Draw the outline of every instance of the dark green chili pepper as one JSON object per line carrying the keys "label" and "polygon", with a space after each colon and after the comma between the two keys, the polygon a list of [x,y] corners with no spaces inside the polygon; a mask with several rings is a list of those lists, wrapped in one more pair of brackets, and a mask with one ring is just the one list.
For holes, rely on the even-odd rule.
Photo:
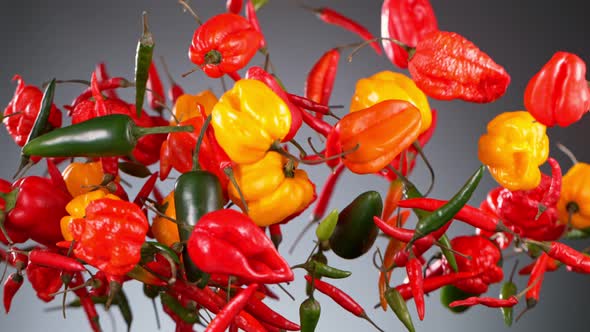
{"label": "dark green chili pepper", "polygon": [[319,241],[325,241],[329,240],[335,229],[336,225],[338,221],[338,210],[334,209],[321,221],[316,230],[316,235]]}
{"label": "dark green chili pepper", "polygon": [[165,305],[180,318],[185,322],[189,324],[194,324],[198,322],[198,316],[196,312],[191,311],[186,308],[174,297],[167,293],[161,293],[160,296],[162,304]]}
{"label": "dark green chili pepper", "polygon": [[482,164],[468,180],[460,190],[445,204],[424,218],[420,219],[417,224],[415,230],[415,234],[408,244],[409,246],[419,239],[437,230],[446,225],[460,210],[469,200],[477,187],[483,175],[485,168]]}
{"label": "dark green chili pepper", "polygon": [[166,255],[175,262],[175,263],[180,264],[180,260],[177,254],[171,249],[167,246],[158,242],[152,241],[147,241],[146,243],[151,246],[155,247],[159,251]]}
{"label": "dark green chili pepper", "polygon": [[160,289],[159,287],[147,284],[143,284],[143,291],[146,296],[151,299],[152,299],[156,298],[159,294],[160,293]]}
{"label": "dark green chili pepper", "polygon": [[[508,299],[513,296],[517,294],[517,286],[511,281],[509,281],[504,283],[501,289],[500,295],[500,299]],[[507,326],[511,326],[513,322],[513,307],[504,307],[500,308],[504,321]]]}
{"label": "dark green chili pepper", "polygon": [[143,33],[137,45],[135,64],[135,84],[136,88],[135,103],[137,115],[140,118],[149,74],[149,68],[151,64],[154,47],[154,42],[153,37],[149,29],[147,21],[147,12],[142,12],[142,19]]}
{"label": "dark green chili pepper", "polygon": [[331,267],[319,261],[311,260],[308,264],[308,269],[316,278],[320,277],[324,277],[336,279],[340,279],[349,277],[352,273],[350,271],[346,271]]}
{"label": "dark green chili pepper", "polygon": [[457,306],[452,308],[448,306],[451,303],[458,300],[463,300],[475,296],[480,296],[478,295],[465,292],[456,287],[452,285],[447,285],[441,288],[440,296],[440,300],[444,307],[455,313],[461,313],[469,309],[471,306]]}
{"label": "dark green chili pepper", "polygon": [[334,253],[340,257],[348,259],[358,258],[367,252],[373,246],[378,234],[378,229],[373,221],[373,217],[381,215],[383,207],[382,199],[379,193],[375,191],[368,191],[361,194],[340,212],[335,230],[329,240],[330,246]]}
{"label": "dark green chili pepper", "polygon": [[139,138],[146,135],[176,132],[190,132],[195,129],[191,126],[138,127],[130,116],[119,114],[113,114],[105,116],[96,117],[89,120],[65,127],[56,129],[32,140],[23,147],[23,154],[45,157],[103,157],[126,156],[131,154],[137,143]]}
{"label": "dark green chili pepper", "polygon": [[395,314],[398,318],[410,332],[414,332],[415,330],[412,320],[411,316],[407,307],[406,301],[404,299],[397,289],[393,288],[388,288],[384,294],[386,300],[389,305]]}
{"label": "dark green chili pepper", "polygon": [[314,332],[317,325],[320,317],[321,309],[320,304],[314,298],[310,297],[301,303],[299,310],[301,332]]}
{"label": "dark green chili pepper", "polygon": [[[41,103],[41,107],[39,112],[36,118],[32,128],[27,139],[27,143],[40,136],[44,133],[50,130],[49,118],[51,111],[53,103],[56,83],[56,79],[54,77],[47,86],[44,92]],[[23,152],[21,155],[19,166],[16,175],[18,175],[23,168],[29,163],[30,159],[30,155],[28,155]]]}
{"label": "dark green chili pepper", "polygon": [[129,332],[130,330],[133,319],[133,316],[127,297],[123,291],[124,290],[120,290],[116,295],[117,301],[117,306],[119,309],[123,318],[127,325],[127,331]]}
{"label": "dark green chili pepper", "polygon": [[146,166],[137,162],[133,162],[126,161],[122,162],[119,162],[118,166],[121,171],[132,176],[140,178],[144,178],[148,177],[153,174],[152,173]]}

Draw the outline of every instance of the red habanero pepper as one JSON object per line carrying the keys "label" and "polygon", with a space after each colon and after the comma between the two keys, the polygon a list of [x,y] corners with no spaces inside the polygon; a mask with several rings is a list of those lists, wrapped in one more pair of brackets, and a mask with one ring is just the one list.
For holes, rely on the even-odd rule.
{"label": "red habanero pepper", "polygon": [[282,141],[286,142],[294,138],[302,123],[302,113],[305,112],[291,102],[287,93],[276,80],[273,76],[260,67],[254,66],[249,68],[245,77],[247,79],[252,79],[260,81],[264,83],[287,104],[291,114],[291,126],[289,131]]}
{"label": "red habanero pepper", "polygon": [[425,311],[424,292],[423,288],[423,284],[422,265],[419,259],[414,257],[409,260],[406,266],[406,270],[409,281],[412,288],[412,291],[418,314],[419,319],[422,320],[424,319]]}
{"label": "red habanero pepper", "polygon": [[524,95],[524,101],[525,109],[539,122],[546,126],[551,127],[555,125],[566,127],[578,121],[584,114],[590,110],[590,91],[586,77],[586,64],[581,58],[574,54],[565,52],[557,52],[528,83]]}
{"label": "red habanero pepper", "polygon": [[15,273],[10,274],[6,280],[3,287],[3,302],[6,314],[10,311],[12,300],[17,292],[23,284],[23,278],[21,274],[17,272],[13,272]]}
{"label": "red habanero pepper", "polygon": [[[4,110],[3,119],[4,124],[9,134],[18,146],[24,146],[32,129],[36,119],[41,109],[41,104],[43,96],[43,92],[35,86],[31,85],[26,85],[24,81],[20,75],[15,75],[13,78],[18,84],[12,99]],[[49,115],[48,122],[51,128],[59,128],[62,124],[62,113],[53,103]]]}
{"label": "red habanero pepper", "polygon": [[503,67],[497,64],[485,53],[472,43],[459,34],[453,32],[435,31],[424,36],[417,44],[413,56],[409,59],[408,69],[417,86],[428,96],[440,100],[460,99],[465,101],[479,103],[489,103],[501,97],[505,92],[510,82],[510,77]]}
{"label": "red habanero pepper", "polygon": [[[338,69],[338,63],[340,59],[340,50],[337,48],[333,48],[324,53],[314,65],[308,74],[304,89],[304,93],[305,97],[319,104],[327,106],[329,103]],[[322,114],[316,114],[316,117],[322,118]]]}
{"label": "red habanero pepper", "polygon": [[457,300],[450,303],[448,307],[453,308],[461,306],[465,306],[482,305],[493,308],[506,308],[515,306],[519,302],[516,296],[512,296],[507,299],[501,299],[485,297],[470,297],[466,299],[462,300]]}
{"label": "red habanero pepper", "polygon": [[84,267],[81,263],[74,259],[66,256],[61,255],[57,253],[37,248],[34,248],[29,254],[29,260],[30,264],[35,264],[46,267],[69,272],[79,272],[86,271]]}
{"label": "red habanero pepper", "polygon": [[[454,284],[459,282],[468,280],[477,276],[480,272],[473,271],[471,272],[462,272],[446,274],[440,276],[436,276],[424,279],[423,284],[423,288],[425,295],[440,288],[444,286]],[[400,292],[400,293],[405,300],[411,299],[413,297],[412,286],[408,283],[394,287]]]}
{"label": "red habanero pepper", "polygon": [[224,13],[215,16],[209,19],[195,30],[189,50],[189,59],[203,70],[208,77],[215,78],[219,78],[225,74],[232,75],[236,78],[234,73],[238,70],[244,68],[258,50],[263,37],[252,25],[248,20],[238,15],[230,13]]}
{"label": "red habanero pepper", "polygon": [[150,64],[148,74],[147,87],[146,91],[148,102],[150,106],[153,110],[160,111],[162,110],[166,102],[165,97],[165,93],[164,88],[156,67],[153,61]]}
{"label": "red habanero pepper", "polygon": [[293,280],[293,273],[287,263],[276,250],[272,242],[256,224],[246,215],[235,210],[223,209],[205,214],[194,228],[187,245],[188,252],[195,265],[205,272],[212,274],[216,273],[234,275],[253,282],[270,283],[279,283]]}
{"label": "red habanero pepper", "polygon": [[307,110],[325,115],[331,114],[330,107],[324,104],[321,104],[315,101],[302,96],[297,95],[288,93],[288,97],[291,102],[295,105],[299,107]]}
{"label": "red habanero pepper", "polygon": [[234,14],[238,14],[241,12],[243,4],[243,0],[227,0],[226,3],[226,7],[227,11]]}
{"label": "red habanero pepper", "polygon": [[526,293],[526,302],[527,308],[532,308],[539,302],[540,292],[546,270],[547,262],[550,258],[546,253],[543,253],[537,260],[531,272],[527,285],[530,289]]}
{"label": "red habanero pepper", "polygon": [[245,15],[247,19],[252,26],[256,31],[260,33],[261,37],[260,46],[261,50],[266,48],[266,41],[261,29],[254,5],[252,0],[246,0],[245,11]]}
{"label": "red habanero pepper", "polygon": [[407,68],[409,55],[407,49],[400,46],[387,39],[388,38],[394,39],[411,47],[415,47],[428,33],[438,30],[437,20],[432,7],[428,0],[409,1],[407,0],[384,0],[381,11],[381,36],[384,38],[381,42],[387,56],[392,63],[403,69]]}
{"label": "red habanero pepper", "polygon": [[250,285],[239,293],[216,315],[214,319],[210,322],[205,331],[208,332],[224,332],[231,323],[234,317],[238,315],[252,297],[259,286],[255,283]]}
{"label": "red habanero pepper", "polygon": [[[96,74],[97,80],[99,84],[99,85],[104,82],[109,81],[110,77],[107,72],[106,67],[106,63],[102,62],[96,65],[94,73]],[[104,93],[109,99],[119,99],[118,95],[114,89],[108,89],[104,91]]]}
{"label": "red habanero pepper", "polygon": [[27,264],[26,271],[27,278],[36,292],[37,297],[45,302],[48,302],[54,299],[53,294],[57,292],[62,287],[63,283],[61,276],[63,272],[54,268],[50,268],[35,264]]}
{"label": "red habanero pepper", "polygon": [[324,7],[322,8],[306,8],[316,13],[319,19],[326,23],[335,25],[347,30],[356,34],[365,40],[370,42],[371,46],[379,56],[382,52],[377,41],[371,41],[371,40],[375,39],[374,35],[370,32],[363,26],[357,22],[330,8]]}

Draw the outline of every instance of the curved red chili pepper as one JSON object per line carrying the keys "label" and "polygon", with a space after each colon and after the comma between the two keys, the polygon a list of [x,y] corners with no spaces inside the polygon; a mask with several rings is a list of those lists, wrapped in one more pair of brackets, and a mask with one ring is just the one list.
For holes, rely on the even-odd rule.
{"label": "curved red chili pepper", "polygon": [[552,242],[548,247],[542,246],[542,249],[551,257],[572,268],[577,272],[585,273],[590,275],[590,257],[589,257],[562,243],[558,242]]}
{"label": "curved red chili pepper", "polygon": [[[123,88],[133,86],[129,81],[122,77],[115,77],[102,81],[97,81],[98,85],[98,89],[105,94],[109,91],[119,88]],[[68,115],[72,116],[71,115],[72,110],[82,102],[88,100],[92,95],[92,89],[90,86],[73,100],[70,106],[65,107],[68,111]],[[109,98],[112,99],[119,99],[117,98]]]}
{"label": "curved red chili pepper", "polygon": [[406,270],[409,282],[412,288],[412,293],[416,306],[418,314],[419,319],[424,320],[425,310],[424,293],[423,284],[422,265],[419,259],[415,258],[411,258],[408,262],[406,266]]}
{"label": "curved red chili pepper", "polygon": [[543,253],[537,260],[532,270],[526,287],[530,287],[526,294],[526,298],[527,308],[532,308],[538,303],[545,272],[546,272],[547,263],[550,258],[546,253]]}
{"label": "curved red chili pepper", "polygon": [[165,104],[165,93],[164,88],[156,67],[153,62],[151,62],[148,73],[148,78],[146,87],[146,91],[148,102],[150,106],[154,110],[161,111]]}
{"label": "curved red chili pepper", "polygon": [[15,295],[22,285],[23,283],[23,277],[19,273],[15,272],[9,275],[6,280],[3,287],[3,302],[6,313],[9,313],[11,306],[12,301]]}
{"label": "curved red chili pepper", "polygon": [[335,187],[338,180],[342,174],[345,168],[344,164],[340,164],[328,177],[322,189],[315,207],[312,213],[312,220],[317,221],[321,220],[325,214],[326,210],[328,206],[333,193]]}
{"label": "curved red chili pepper", "polygon": [[330,114],[330,107],[324,104],[321,104],[305,97],[296,95],[294,94],[288,93],[288,97],[291,102],[295,105],[301,108],[318,113],[325,115]]}
{"label": "curved red chili pepper", "polygon": [[86,270],[84,266],[79,262],[75,259],[52,252],[45,250],[36,248],[32,250],[29,254],[29,261],[31,264],[35,264],[46,267],[69,272],[81,272]]}
{"label": "curved red chili pepper", "polygon": [[235,14],[240,14],[243,4],[243,0],[227,0],[226,3],[226,7],[227,11],[232,13]]}
{"label": "curved red chili pepper", "polygon": [[[314,65],[308,74],[304,89],[304,94],[306,98],[319,104],[327,106],[329,103],[338,69],[338,63],[340,59],[340,50],[337,48],[333,48],[324,53]],[[316,114],[316,117],[322,118],[322,114]]]}
{"label": "curved red chili pepper", "polygon": [[[549,258],[546,263],[546,268],[545,266],[546,271],[551,272],[556,271],[561,266],[560,262],[552,258]],[[535,260],[535,261],[519,270],[518,273],[520,275],[530,275],[533,269],[537,262],[537,260]]]}
{"label": "curved red chili pepper", "polygon": [[311,128],[319,134],[325,137],[329,137],[328,136],[333,127],[328,123],[320,119],[313,116],[304,110],[301,113],[302,119],[304,123],[305,123]]}
{"label": "curved red chili pepper", "polygon": [[[102,62],[96,65],[94,73],[96,74],[97,80],[99,84],[99,85],[104,82],[109,80],[111,78],[110,77],[107,72],[106,67],[106,63]],[[118,95],[114,89],[105,89],[104,94],[110,99],[119,99]]]}
{"label": "curved red chili pepper", "polygon": [[253,0],[246,0],[245,13],[245,15],[249,22],[256,31],[259,32],[262,37],[260,43],[260,48],[262,49],[266,48],[266,41],[259,22],[254,5],[252,1]]}
{"label": "curved red chili pepper", "polygon": [[515,306],[519,302],[516,296],[512,296],[507,299],[501,299],[485,297],[470,297],[466,299],[462,300],[457,300],[450,303],[449,306],[451,308],[462,306],[466,306],[483,305],[488,307],[497,308],[507,308]]}
{"label": "curved red chili pepper", "polygon": [[[314,286],[317,290],[333,299],[339,305],[356,316],[361,317],[366,316],[365,310],[354,299],[344,292],[338,288],[328,283],[322,281],[318,279],[313,279]],[[312,277],[308,274],[304,276],[308,283],[312,283]]]}
{"label": "curved red chili pepper", "polygon": [[158,178],[158,172],[154,172],[146,181],[142,187],[137,194],[133,202],[135,204],[141,208],[144,204],[145,199],[149,197],[155,187],[155,184]]}
{"label": "curved red chili pepper", "polygon": [[239,293],[216,315],[214,319],[210,322],[205,331],[208,332],[221,332],[225,331],[232,321],[240,312],[243,309],[254,294],[258,286],[256,283],[250,285]]}
{"label": "curved red chili pepper", "polygon": [[91,297],[85,287],[80,287],[84,282],[82,275],[78,273],[72,279],[70,283],[70,288],[74,289],[74,293],[79,297],[89,323],[91,327],[93,332],[101,332],[102,330],[100,326],[98,313],[97,313],[95,305]]}
{"label": "curved red chili pepper", "polygon": [[[462,272],[446,274],[441,276],[436,276],[424,279],[423,282],[423,288],[425,295],[440,288],[446,285],[450,285],[459,282],[467,280],[477,276],[480,272],[472,271],[470,272]],[[400,292],[400,293],[405,300],[409,300],[413,297],[412,286],[408,283],[394,287]]]}

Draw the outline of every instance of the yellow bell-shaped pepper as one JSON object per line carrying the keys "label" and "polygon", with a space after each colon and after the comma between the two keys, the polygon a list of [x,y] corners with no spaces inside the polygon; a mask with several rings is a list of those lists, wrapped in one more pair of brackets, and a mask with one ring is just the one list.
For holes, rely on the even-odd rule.
{"label": "yellow bell-shaped pepper", "polygon": [[560,198],[557,207],[559,219],[562,223],[567,224],[570,218],[571,213],[571,224],[574,229],[585,229],[590,228],[590,164],[579,162],[574,165],[563,177]]}
{"label": "yellow bell-shaped pepper", "polygon": [[195,95],[184,94],[179,97],[176,102],[172,111],[173,115],[170,119],[170,125],[174,126],[177,125],[177,120],[181,122],[197,116],[201,116],[197,108],[197,104],[201,104],[204,108],[207,115],[211,114],[213,107],[219,100],[211,90],[205,90]]}
{"label": "yellow bell-shaped pepper", "polygon": [[517,111],[515,112],[505,112],[499,115],[489,122],[487,128],[488,133],[481,136],[479,140],[478,156],[480,161],[487,166],[494,179],[502,186],[512,191],[517,190],[529,190],[539,186],[541,175],[539,168],[548,158],[549,150],[549,139],[546,133],[546,127],[537,121],[527,111]]}
{"label": "yellow bell-shaped pepper", "polygon": [[291,114],[287,104],[265,84],[257,80],[243,79],[236,82],[233,88],[225,93],[214,107],[212,113],[212,123],[217,141],[233,162],[240,164],[253,163],[263,158],[265,154],[274,142],[282,140],[289,132],[291,125]]}
{"label": "yellow bell-shaped pepper", "polygon": [[86,214],[86,208],[89,204],[91,202],[98,199],[107,198],[115,200],[121,200],[118,196],[108,193],[103,190],[95,190],[74,197],[65,207],[69,215],[63,217],[60,221],[60,228],[63,236],[66,241],[72,241],[73,238],[68,226],[74,219],[84,218]]}
{"label": "yellow bell-shaped pepper", "polygon": [[357,82],[355,91],[353,95],[350,108],[350,112],[354,112],[365,109],[385,100],[401,100],[409,102],[419,110],[421,114],[421,121],[420,134],[427,130],[431,126],[432,120],[432,113],[426,95],[416,85],[412,79],[403,74],[390,71],[382,71],[368,78],[361,79]]}
{"label": "yellow bell-shaped pepper", "polygon": [[[267,152],[263,159],[251,164],[239,164],[234,167],[234,175],[248,207],[248,215],[258,226],[267,226],[281,222],[287,218],[303,211],[316,198],[315,187],[309,179],[306,172],[295,168],[295,164],[276,152]],[[228,189],[230,199],[244,210],[243,204],[236,188],[230,183]]]}

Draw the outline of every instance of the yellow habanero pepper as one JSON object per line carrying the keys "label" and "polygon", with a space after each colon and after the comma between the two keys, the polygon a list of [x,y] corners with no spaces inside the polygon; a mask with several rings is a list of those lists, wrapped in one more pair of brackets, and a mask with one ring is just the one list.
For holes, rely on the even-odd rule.
{"label": "yellow habanero pepper", "polygon": [[205,90],[195,95],[184,94],[179,97],[176,102],[172,111],[173,115],[170,119],[170,125],[174,126],[177,125],[176,120],[182,121],[187,120],[193,117],[200,116],[199,112],[197,108],[197,104],[202,104],[207,115],[211,114],[211,112],[214,106],[219,100],[211,90]]}
{"label": "yellow habanero pepper", "polygon": [[590,228],[590,164],[578,162],[563,176],[560,198],[557,207],[559,219],[562,223],[567,224],[570,218],[571,213],[571,224],[574,229],[585,229]]}
{"label": "yellow habanero pepper", "polygon": [[[234,175],[248,206],[248,214],[255,223],[260,226],[266,226],[278,223],[301,212],[315,200],[315,187],[309,179],[306,172],[295,168],[295,164],[276,152],[267,152],[263,159],[251,164],[239,164],[234,167]],[[227,191],[232,201],[244,210],[240,197],[235,187],[230,183]]]}
{"label": "yellow habanero pepper", "polygon": [[74,219],[84,218],[86,214],[86,208],[90,202],[98,199],[107,198],[115,200],[120,200],[120,198],[115,195],[106,192],[102,190],[95,190],[74,197],[66,206],[66,210],[69,215],[63,217],[60,221],[60,226],[62,235],[66,241],[72,241],[73,238],[68,226]]}
{"label": "yellow habanero pepper", "polygon": [[390,71],[382,71],[368,78],[361,79],[357,82],[355,92],[353,95],[350,108],[350,112],[354,112],[365,109],[385,100],[401,100],[409,102],[419,110],[421,114],[421,125],[419,133],[420,134],[427,130],[431,126],[432,120],[432,113],[426,95],[416,85],[412,79],[403,74]]}
{"label": "yellow habanero pepper", "polygon": [[[161,216],[156,216],[153,220],[151,227],[152,236],[153,235],[157,241],[170,247],[173,243],[180,242],[177,224]],[[171,191],[164,199],[160,204],[167,206],[164,212],[165,215],[175,220],[176,216],[174,198],[174,191]]]}
{"label": "yellow habanero pepper", "polygon": [[528,190],[536,188],[540,184],[541,174],[539,167],[548,159],[549,149],[549,140],[546,134],[546,127],[537,121],[527,111],[517,111],[515,112],[505,112],[499,115],[489,122],[487,128],[488,133],[481,136],[479,140],[479,147],[478,152],[479,160],[489,168],[491,174],[498,183],[509,190]]}
{"label": "yellow habanero pepper", "polygon": [[101,184],[103,180],[104,174],[100,160],[95,162],[89,162],[85,163],[79,162],[74,162],[70,164],[63,170],[62,174],[68,190],[70,194],[74,197],[94,190],[93,186],[97,186]]}
{"label": "yellow habanero pepper", "polygon": [[236,82],[233,88],[225,93],[214,107],[212,113],[212,124],[217,141],[233,162],[240,164],[253,163],[263,158],[265,154],[274,142],[282,140],[289,132],[291,125],[291,114],[287,104],[265,84],[257,80],[243,79]]}

